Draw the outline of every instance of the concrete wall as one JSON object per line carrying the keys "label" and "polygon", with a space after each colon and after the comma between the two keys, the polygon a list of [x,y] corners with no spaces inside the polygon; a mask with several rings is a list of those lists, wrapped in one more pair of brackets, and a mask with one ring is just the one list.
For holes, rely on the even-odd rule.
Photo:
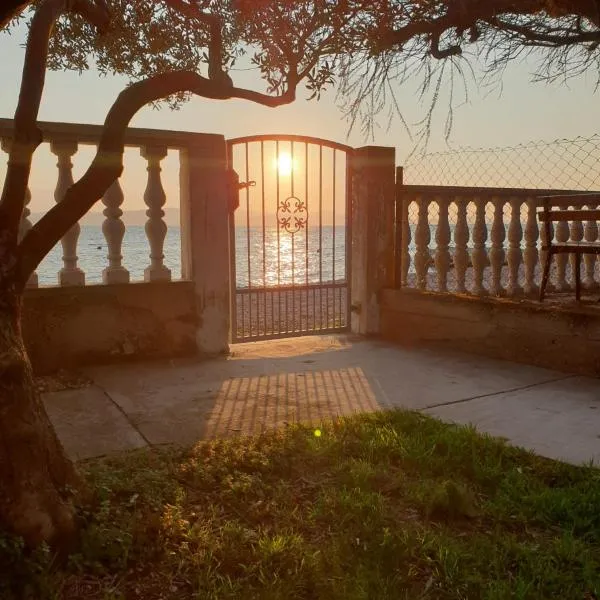
{"label": "concrete wall", "polygon": [[224,137],[199,135],[197,144],[191,144],[187,149],[180,152],[180,185],[182,249],[182,276],[194,282],[198,322],[196,342],[199,353],[207,355],[228,353],[231,330],[230,273],[231,266],[230,257],[230,219],[233,199],[237,200],[239,192],[232,172],[227,169],[227,151]]}
{"label": "concrete wall", "polygon": [[351,329],[354,334],[376,334],[379,330],[380,308],[379,304],[380,292],[394,283],[394,221],[395,199],[395,148],[368,146],[356,149],[350,156],[350,178],[349,184],[352,203],[351,211],[352,227],[351,260]]}
{"label": "concrete wall", "polygon": [[23,333],[34,369],[39,374],[51,372],[60,368],[70,368],[87,364],[145,358],[171,357],[196,353],[197,322],[194,287],[192,282],[155,283],[59,288],[44,288],[28,290],[25,295],[23,321]]}
{"label": "concrete wall", "polygon": [[524,301],[499,300],[416,292],[408,290],[385,290],[382,296],[381,332],[384,338],[409,344],[425,343],[438,347],[460,350],[569,372],[600,376],[600,310],[573,306],[561,306]]}

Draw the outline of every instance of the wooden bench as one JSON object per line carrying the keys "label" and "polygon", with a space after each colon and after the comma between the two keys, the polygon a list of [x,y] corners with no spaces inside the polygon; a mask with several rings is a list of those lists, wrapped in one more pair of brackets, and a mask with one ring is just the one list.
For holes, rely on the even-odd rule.
{"label": "wooden bench", "polygon": [[576,300],[579,301],[581,293],[580,268],[581,256],[588,254],[600,255],[600,241],[591,242],[585,241],[573,241],[561,242],[553,241],[552,226],[553,222],[572,222],[595,221],[600,220],[600,210],[584,208],[591,204],[600,204],[600,193],[582,193],[580,194],[557,195],[540,197],[538,205],[542,210],[538,212],[538,218],[544,225],[544,234],[542,249],[547,253],[543,271],[543,276],[540,288],[540,301],[543,301],[549,275],[552,258],[555,254],[573,254],[578,258],[574,261],[575,269],[575,278]]}

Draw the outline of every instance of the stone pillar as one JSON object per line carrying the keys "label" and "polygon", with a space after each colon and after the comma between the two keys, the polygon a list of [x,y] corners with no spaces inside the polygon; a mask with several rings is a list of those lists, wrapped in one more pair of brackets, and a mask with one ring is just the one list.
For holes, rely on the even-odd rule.
{"label": "stone pillar", "polygon": [[379,333],[380,301],[381,291],[386,288],[392,288],[394,283],[394,216],[395,194],[395,148],[368,146],[356,149],[351,159],[352,235],[351,266],[351,331],[363,335]]}
{"label": "stone pillar", "polygon": [[195,283],[198,321],[196,339],[199,352],[205,354],[225,353],[229,351],[230,329],[230,269],[229,228],[231,184],[227,164],[226,142],[222,136],[212,135],[198,135],[197,139],[180,152],[181,233],[182,245],[182,277]]}

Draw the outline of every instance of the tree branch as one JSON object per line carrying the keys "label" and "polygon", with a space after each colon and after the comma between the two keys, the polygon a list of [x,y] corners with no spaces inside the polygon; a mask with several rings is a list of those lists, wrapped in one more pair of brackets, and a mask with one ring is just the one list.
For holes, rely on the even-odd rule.
{"label": "tree branch", "polygon": [[592,44],[600,42],[600,31],[570,31],[566,30],[555,33],[539,31],[535,31],[530,27],[514,24],[498,18],[490,19],[490,24],[496,27],[498,30],[516,34],[532,45],[543,45],[549,47],[556,47],[587,43]]}
{"label": "tree branch", "polygon": [[30,172],[32,159],[35,150],[42,140],[41,133],[36,125],[45,79],[49,41],[55,22],[66,10],[70,10],[82,16],[101,29],[108,25],[109,15],[104,0],[100,1],[96,4],[88,0],[43,0],[38,6],[31,21],[27,44],[20,91],[14,118],[13,138],[10,147],[8,165],[0,203],[0,220],[9,234],[8,244],[16,243]]}
{"label": "tree branch", "polygon": [[233,85],[229,75],[224,71],[223,62],[223,53],[222,24],[219,18],[215,15],[204,12],[195,5],[185,0],[164,0],[165,4],[174,10],[192,20],[196,20],[208,26],[209,28],[210,39],[208,51],[209,58],[208,73],[211,80],[228,85]]}
{"label": "tree branch", "polygon": [[439,60],[453,56],[462,54],[462,48],[458,45],[452,45],[445,48],[440,48],[440,33],[435,33],[430,36],[430,49],[431,55],[435,58]]}
{"label": "tree branch", "polygon": [[0,31],[6,27],[16,18],[30,5],[32,0],[3,0],[2,4],[0,7]]}
{"label": "tree branch", "polygon": [[162,74],[134,84],[120,93],[107,115],[95,157],[84,175],[67,190],[61,202],[48,211],[25,236],[18,249],[18,284],[24,286],[41,261],[74,224],[81,219],[96,202],[101,199],[108,188],[122,173],[126,129],[130,121],[139,109],[147,104],[177,93],[189,92],[205,98],[220,99],[241,98],[272,108],[295,101],[295,88],[291,88],[279,96],[272,96],[251,90],[232,87],[205,78],[194,72],[181,71]]}
{"label": "tree branch", "polygon": [[[504,29],[508,30],[507,21],[499,21],[500,15],[539,16],[546,19],[555,19],[571,15],[583,17],[600,29],[600,13],[598,0],[493,0],[444,0],[431,7],[431,18],[424,18],[422,14],[418,19],[412,19],[405,25],[392,30],[385,31],[379,44],[381,50],[402,46],[417,36],[429,36],[431,54],[435,59],[460,54],[460,46],[451,46],[446,49],[439,49],[439,39],[447,32],[454,29],[459,33],[469,31],[476,32],[478,23],[484,22],[496,27],[502,24]],[[541,44],[547,44],[549,40],[541,33],[515,23],[511,29],[522,34],[526,28],[529,32],[529,41],[534,42],[538,39]],[[580,38],[574,37],[567,43],[578,43],[595,38],[595,33],[582,33]]]}

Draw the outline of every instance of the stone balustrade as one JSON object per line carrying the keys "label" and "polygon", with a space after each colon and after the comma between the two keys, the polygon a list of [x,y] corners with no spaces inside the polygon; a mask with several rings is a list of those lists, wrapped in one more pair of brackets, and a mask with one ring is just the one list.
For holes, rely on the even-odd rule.
{"label": "stone balustrade", "polygon": [[[209,134],[129,128],[123,138],[129,155],[137,154],[147,167],[142,179],[127,155],[122,176],[109,187],[101,200],[103,211],[93,208],[102,227],[74,225],[50,254],[29,281],[29,288],[39,288],[39,281],[47,282],[48,265],[56,268],[57,285],[39,289],[29,289],[25,295],[25,338],[36,367],[43,370],[57,368],[52,356],[61,356],[61,365],[115,357],[120,355],[159,356],[189,352],[193,346],[203,354],[227,352],[230,328],[230,269],[229,244],[232,188],[224,136]],[[76,178],[73,164],[82,151],[82,166],[88,166],[102,133],[101,126],[42,122],[38,124],[43,136],[43,148],[34,157],[30,186],[35,196],[28,189],[19,233],[22,238],[32,227],[32,205],[47,211],[56,203],[62,202],[66,191]],[[168,231],[164,208],[168,200],[163,181],[162,166],[170,150],[179,153],[178,185],[169,186],[168,193],[178,193],[172,204],[180,211],[180,222],[169,249],[169,263],[165,259],[165,242]],[[128,230],[122,216],[129,200],[124,192],[131,185],[140,193],[132,209],[137,209],[143,201],[146,206],[144,227],[131,227],[131,239],[123,243]],[[12,142],[12,120],[0,119],[0,140],[6,153]],[[185,281],[172,281],[172,267],[178,265]],[[122,257],[125,247],[130,261],[127,266]],[[40,164],[49,159],[56,164],[56,172],[50,164]],[[48,197],[35,198],[41,188]]]}
{"label": "stone balustrade", "polygon": [[[147,178],[143,200],[147,207],[145,231],[149,250],[143,279],[148,282],[171,280],[171,271],[165,264],[164,248],[167,226],[164,220],[165,213],[163,209],[167,199],[161,178],[161,161],[166,157],[169,150],[188,152],[191,147],[198,147],[200,138],[206,138],[210,143],[214,136],[182,132],[162,131],[130,128],[125,137],[126,147],[139,149],[140,155],[147,163]],[[100,126],[59,123],[42,123],[38,124],[43,133],[43,138],[56,160],[56,179],[53,186],[54,202],[61,202],[67,189],[73,182],[73,159],[83,146],[96,146],[102,131]],[[128,206],[120,182],[129,175],[126,168],[122,177],[109,188],[102,199],[104,205],[102,231],[107,251],[105,266],[100,268],[94,279],[105,284],[121,284],[130,282],[130,273],[123,263],[122,249],[126,228],[123,218],[123,205]],[[78,255],[78,247],[81,242],[81,227],[76,223],[61,240],[62,252],[62,266],[57,274],[57,284],[64,287],[86,285],[86,274],[81,267]],[[0,119],[0,138],[2,151],[8,153],[12,137],[12,120]],[[20,235],[24,235],[32,228],[30,207],[31,193],[28,188],[25,208],[22,219]],[[51,209],[52,198],[44,198],[42,205],[45,210]],[[38,277],[35,273],[29,282],[29,287],[38,287]],[[136,262],[145,260],[143,256],[135,256]],[[35,161],[31,177],[36,178]],[[177,251],[177,258],[181,258],[181,253]],[[175,204],[180,207],[180,198]]]}
{"label": "stone balustrade", "polygon": [[[402,234],[399,255],[402,286],[427,291],[507,297],[534,296],[538,293],[543,261],[541,246],[543,232],[537,220],[537,197],[560,192],[556,190],[540,190],[415,186],[401,186],[401,218]],[[599,237],[598,222],[559,222],[552,233],[558,241],[597,241]],[[560,255],[553,260],[549,290],[566,291],[573,288],[574,256]],[[597,288],[600,283],[596,256],[587,255],[583,259],[582,274],[583,285],[589,289]],[[595,204],[588,208],[598,208]]]}

